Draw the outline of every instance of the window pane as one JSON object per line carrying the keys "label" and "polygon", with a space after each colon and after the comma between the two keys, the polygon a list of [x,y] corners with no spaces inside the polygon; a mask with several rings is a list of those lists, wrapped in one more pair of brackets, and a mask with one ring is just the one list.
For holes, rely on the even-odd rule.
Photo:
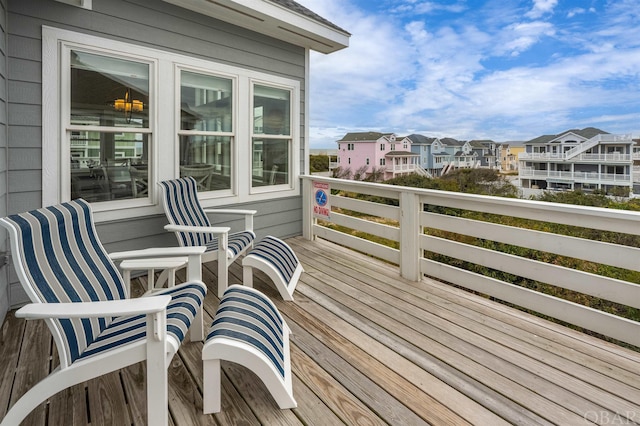
{"label": "window pane", "polygon": [[180,176],[193,176],[198,183],[198,190],[205,191],[231,189],[231,157],[232,137],[203,136],[185,135],[180,137]]}
{"label": "window pane", "polygon": [[83,198],[91,202],[148,197],[148,191],[147,134],[137,133],[118,133],[82,132],[72,132],[71,139],[71,199]]}
{"label": "window pane", "polygon": [[70,124],[75,125],[88,125],[118,127],[134,127],[147,128],[149,124],[149,65],[142,63],[71,50],[71,101]]}
{"label": "window pane", "polygon": [[252,187],[285,184],[289,184],[289,139],[267,139],[253,138],[252,147]]}
{"label": "window pane", "polygon": [[232,81],[228,79],[183,71],[181,71],[181,130],[193,130],[223,132],[232,132]]}
{"label": "window pane", "polygon": [[254,126],[253,133],[258,134],[289,135],[291,131],[290,116],[290,102],[291,94],[289,90],[278,89],[264,86],[256,85],[254,88]]}

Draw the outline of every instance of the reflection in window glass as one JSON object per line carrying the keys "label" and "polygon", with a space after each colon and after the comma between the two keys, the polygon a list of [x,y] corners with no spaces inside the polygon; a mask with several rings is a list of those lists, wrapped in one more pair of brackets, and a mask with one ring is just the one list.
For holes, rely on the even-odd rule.
{"label": "reflection in window glass", "polygon": [[[149,64],[71,50],[70,119],[69,144],[71,198],[83,197],[90,202],[148,197],[149,117]],[[84,130],[88,125],[97,129]],[[141,133],[140,129],[148,130]]]}
{"label": "reflection in window glass", "polygon": [[72,50],[71,55],[71,117],[70,124],[75,125],[87,125],[113,127],[148,127],[149,113],[149,65],[131,61]]}
{"label": "reflection in window glass", "polygon": [[[91,202],[148,197],[148,163],[143,158],[146,148],[145,135],[140,133],[126,133],[120,134],[93,132],[73,131],[71,142],[71,195],[72,199],[81,197]],[[111,158],[100,160],[101,156],[100,143],[105,143],[113,146],[114,154]]]}
{"label": "reflection in window glass", "polygon": [[289,139],[264,139],[254,138],[252,146],[252,187],[285,184],[289,183],[289,160],[290,156],[289,149]]}
{"label": "reflection in window glass", "polygon": [[232,80],[215,76],[199,74],[182,70],[181,75],[181,87],[180,110],[181,124],[179,133],[180,153],[180,176],[193,176],[198,184],[198,191],[211,191],[231,189],[232,157],[232,145],[233,137],[221,133],[227,134],[233,131],[232,102]]}
{"label": "reflection in window glass", "polygon": [[290,184],[291,132],[291,92],[288,90],[259,85],[254,85],[253,111],[252,164],[252,187],[260,187],[274,185]]}
{"label": "reflection in window glass", "polygon": [[197,182],[199,191],[207,191],[231,189],[231,137],[204,136],[190,135],[180,137],[180,157],[185,161],[180,164],[180,177],[191,176],[195,178]]}

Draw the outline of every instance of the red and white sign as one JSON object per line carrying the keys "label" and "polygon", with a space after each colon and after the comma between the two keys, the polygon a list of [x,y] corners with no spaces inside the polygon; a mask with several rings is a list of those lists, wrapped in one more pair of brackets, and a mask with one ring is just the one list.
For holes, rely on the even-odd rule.
{"label": "red and white sign", "polygon": [[320,182],[313,181],[313,188],[314,192],[313,197],[313,211],[314,217],[329,220],[331,208],[330,203],[330,191],[329,184]]}

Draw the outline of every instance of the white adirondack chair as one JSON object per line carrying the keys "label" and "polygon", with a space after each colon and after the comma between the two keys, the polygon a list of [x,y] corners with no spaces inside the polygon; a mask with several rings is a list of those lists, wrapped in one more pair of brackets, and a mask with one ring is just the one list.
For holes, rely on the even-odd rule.
{"label": "white adirondack chair", "polygon": [[[164,210],[169,222],[164,228],[175,233],[180,246],[184,247],[201,246],[207,247],[203,258],[203,262],[218,260],[218,298],[222,296],[228,285],[228,267],[240,256],[252,247],[256,236],[253,230],[253,217],[257,211],[253,210],[215,209],[203,209],[198,199],[196,180],[191,176],[178,179],[164,181],[159,183],[162,189]],[[234,214],[243,215],[245,219],[245,230],[238,232],[230,233],[230,227],[216,227],[212,226],[207,214]]]}
{"label": "white adirondack chair", "polygon": [[168,365],[191,326],[191,340],[203,340],[202,305],[207,287],[200,281],[202,248],[172,248],[165,250],[153,249],[127,253],[138,258],[188,256],[188,282],[157,291],[147,297],[131,298],[118,270],[100,243],[93,223],[91,206],[83,200],[75,201],[1,218],[0,225],[9,231],[13,261],[20,282],[32,302],[17,311],[15,316],[30,319],[44,319],[54,339],[60,359],[60,366],[28,391],[11,407],[1,422],[2,426],[17,425],[37,406],[52,395],[68,387],[142,361],[147,361],[147,419],[149,425],[168,425]]}

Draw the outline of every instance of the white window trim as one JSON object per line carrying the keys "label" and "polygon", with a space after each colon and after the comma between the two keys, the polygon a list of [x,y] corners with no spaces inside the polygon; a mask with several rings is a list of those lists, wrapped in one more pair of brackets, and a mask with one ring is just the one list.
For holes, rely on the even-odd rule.
{"label": "white window trim", "polygon": [[[294,169],[293,165],[289,165],[290,172],[289,183],[278,185],[258,186],[252,187],[252,171],[250,166],[246,170],[246,176],[241,176],[247,178],[247,189],[248,193],[252,194],[272,193],[278,191],[286,190],[292,186],[298,180],[299,173],[291,174]],[[291,121],[290,135],[274,135],[254,134],[253,130],[249,124],[250,120],[245,120],[248,127],[249,135],[249,142],[247,148],[247,156],[242,158],[252,158],[252,137],[257,137],[267,139],[290,139],[291,142],[288,148],[289,152],[289,158],[293,161],[295,155],[300,151],[294,147],[295,143],[294,134],[295,119]],[[249,102],[250,117],[253,118],[254,96],[254,89],[256,85],[272,87],[280,89],[289,90],[291,94],[290,102],[292,106],[300,103],[297,92],[289,85],[280,85],[276,84],[272,81],[267,81],[255,78],[249,78],[250,91]],[[295,168],[299,168],[299,159],[296,160]],[[290,115],[290,119],[292,119],[293,109]]]}
{"label": "white window trim", "polygon": [[[72,47],[93,52],[131,58],[153,63],[150,76],[150,95],[157,97],[153,105],[174,105],[174,109],[151,107],[149,120],[152,137],[150,158],[153,164],[149,178],[150,198],[111,202],[102,202],[93,204],[97,222],[163,213],[157,195],[157,182],[179,176],[178,133],[179,124],[175,118],[176,104],[179,100],[179,91],[176,87],[175,70],[179,67],[183,69],[204,70],[211,75],[232,76],[237,80],[234,113],[234,130],[235,136],[232,158],[234,169],[232,180],[233,191],[209,192],[201,195],[201,201],[204,207],[229,205],[300,195],[300,126],[300,81],[256,71],[114,40],[61,29],[42,26],[42,144],[42,201],[45,206],[69,200],[70,192],[66,184],[70,178],[70,167],[61,159],[68,154],[70,148],[65,128],[61,128],[61,114],[66,114],[69,109],[68,98],[61,95],[68,92],[68,58],[64,58]],[[251,117],[251,86],[255,83],[289,88],[292,94],[291,105],[291,123],[290,184],[264,187],[257,191],[251,189],[250,164],[240,164],[243,159],[251,159],[251,148],[249,120],[244,118]],[[172,152],[174,157],[158,154]]]}
{"label": "white window trim", "polygon": [[[229,135],[233,139],[230,162],[234,165],[231,175],[231,188],[227,190],[216,191],[212,193],[201,194],[202,199],[238,196],[239,168],[235,165],[239,158],[249,158],[247,157],[238,157],[238,150],[237,146],[238,142],[237,125],[240,110],[238,104],[239,85],[237,75],[220,72],[214,72],[209,68],[204,68],[178,63],[174,63],[175,89],[175,100],[174,111],[178,111],[181,106],[180,92],[181,88],[181,71],[185,71],[231,79],[232,81],[232,91],[234,98],[232,111],[233,121],[233,127]],[[179,176],[180,170],[179,161],[180,129],[181,125],[179,116],[175,113],[174,120],[174,127],[176,130],[176,138],[174,142],[174,162],[172,166],[174,169],[174,175]]]}

